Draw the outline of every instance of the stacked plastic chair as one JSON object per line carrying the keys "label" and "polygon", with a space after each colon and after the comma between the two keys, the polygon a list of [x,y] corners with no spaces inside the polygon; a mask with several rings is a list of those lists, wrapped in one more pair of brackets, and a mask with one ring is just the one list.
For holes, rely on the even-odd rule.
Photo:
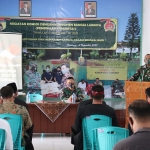
{"label": "stacked plastic chair", "polygon": [[115,144],[121,140],[127,138],[129,136],[129,132],[128,129],[117,127],[110,126],[106,127],[102,127],[95,129],[93,129],[93,137],[96,139],[92,139],[95,140],[96,144],[94,144],[94,140],[93,142],[92,145],[92,150],[112,150]]}
{"label": "stacked plastic chair", "polygon": [[0,130],[0,150],[5,150],[5,130],[1,129]]}
{"label": "stacked plastic chair", "polygon": [[34,102],[38,101],[43,100],[43,95],[37,94],[30,94],[30,102]]}
{"label": "stacked plastic chair", "polygon": [[0,118],[5,119],[9,124],[11,129],[13,140],[13,145],[15,150],[24,150],[24,147],[21,146],[22,136],[22,116],[15,114],[0,114]]}
{"label": "stacked plastic chair", "polygon": [[83,149],[86,150],[91,150],[92,148],[92,129],[105,126],[111,126],[112,124],[112,119],[110,117],[102,115],[90,115],[92,116],[88,116],[82,119],[82,123],[83,137]]}

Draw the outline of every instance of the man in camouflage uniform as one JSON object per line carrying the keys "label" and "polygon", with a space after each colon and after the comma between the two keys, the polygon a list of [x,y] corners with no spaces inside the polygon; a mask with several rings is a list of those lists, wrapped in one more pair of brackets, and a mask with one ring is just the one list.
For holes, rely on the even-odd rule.
{"label": "man in camouflage uniform", "polygon": [[83,100],[84,98],[81,88],[76,88],[75,86],[75,82],[73,78],[74,77],[70,77],[67,79],[66,86],[66,87],[62,89],[62,91],[60,95],[60,98],[63,100],[70,100],[68,101],[72,102],[72,94],[74,93],[76,96],[76,102],[79,102]]}
{"label": "man in camouflage uniform", "polygon": [[24,79],[25,85],[27,89],[40,89],[40,86],[41,76],[39,72],[37,72],[37,63],[34,61],[30,61],[29,64],[29,70],[26,71],[24,75]]}
{"label": "man in camouflage uniform", "polygon": [[139,76],[140,78],[140,80],[143,81],[149,81],[150,83],[150,54],[148,54],[144,56],[146,57],[144,59],[145,65],[141,66],[136,72],[132,77],[131,75],[131,79],[130,77],[129,81],[134,81],[138,80]]}

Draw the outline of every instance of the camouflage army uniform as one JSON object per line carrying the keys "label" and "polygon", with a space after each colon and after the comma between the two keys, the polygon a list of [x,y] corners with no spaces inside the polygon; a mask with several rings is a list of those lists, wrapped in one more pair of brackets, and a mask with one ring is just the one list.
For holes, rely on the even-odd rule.
{"label": "camouflage army uniform", "polygon": [[60,96],[61,99],[64,100],[68,99],[73,93],[75,93],[77,97],[77,102],[79,102],[83,100],[84,98],[81,88],[77,88],[74,90],[69,89],[71,88],[65,87],[67,88],[63,88],[61,93]]}
{"label": "camouflage army uniform", "polygon": [[7,101],[3,101],[3,104],[0,105],[0,114],[5,113],[18,114],[22,116],[22,122],[23,120],[22,129],[22,138],[23,138],[22,141],[22,145],[25,145],[25,141],[23,137],[25,133],[27,129],[28,129],[32,126],[32,122],[29,114],[27,110],[24,106],[18,105],[13,102]]}
{"label": "camouflage army uniform", "polygon": [[[34,70],[30,69],[31,70],[27,70],[24,75],[24,79],[25,85],[27,88],[28,89],[40,89],[40,85],[41,77],[40,73]],[[37,68],[37,63],[33,61],[30,61],[29,65],[31,69],[32,68]]]}
{"label": "camouflage army uniform", "polygon": [[143,81],[150,81],[150,66],[149,68],[146,64],[142,66],[136,71],[136,73],[132,76],[130,76],[132,77],[128,80],[133,81],[139,80],[138,79],[140,76],[140,80]]}

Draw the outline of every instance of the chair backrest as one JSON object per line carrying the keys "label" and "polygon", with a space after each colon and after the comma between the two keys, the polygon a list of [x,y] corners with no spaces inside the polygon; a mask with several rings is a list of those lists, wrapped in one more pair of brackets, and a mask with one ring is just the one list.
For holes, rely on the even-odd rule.
{"label": "chair backrest", "polygon": [[117,127],[110,126],[106,127],[102,127],[95,129],[93,129],[93,134],[96,134],[96,136],[94,135],[92,136],[96,137],[96,147],[93,146],[95,145],[92,145],[93,149],[93,150],[97,149],[95,150],[112,150],[115,144],[121,140],[127,138],[129,136],[129,132],[128,129]]}
{"label": "chair backrest", "polygon": [[0,150],[4,150],[5,148],[5,130],[4,129],[0,129]]}
{"label": "chair backrest", "polygon": [[0,118],[5,119],[9,124],[11,129],[13,140],[14,149],[16,149],[20,150],[24,147],[21,147],[22,135],[22,117],[21,115],[13,114],[0,114]]}
{"label": "chair backrest", "polygon": [[37,94],[30,94],[30,102],[34,102],[38,101],[43,100],[43,95]]}
{"label": "chair backrest", "polygon": [[83,149],[85,150],[90,149],[88,150],[92,149],[92,129],[105,126],[109,126],[112,125],[112,119],[110,117],[102,115],[90,115],[92,116],[88,116],[82,119],[82,123],[83,137]]}

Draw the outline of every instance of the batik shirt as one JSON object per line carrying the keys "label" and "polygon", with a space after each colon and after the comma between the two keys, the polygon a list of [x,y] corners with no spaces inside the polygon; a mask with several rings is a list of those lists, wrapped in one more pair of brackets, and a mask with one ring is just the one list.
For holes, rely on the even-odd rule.
{"label": "batik shirt", "polygon": [[84,98],[81,88],[77,88],[74,90],[69,89],[71,88],[65,87],[67,88],[63,88],[61,94],[60,93],[60,98],[63,100],[69,99],[70,96],[74,93],[75,93],[77,97],[77,101],[79,101],[79,102],[83,100]]}
{"label": "batik shirt", "polygon": [[146,66],[148,65],[144,65],[140,67],[133,76],[132,75],[130,79],[128,80],[133,81],[139,80],[138,79],[139,77],[141,81],[149,81],[150,83],[150,67]]}
{"label": "batik shirt", "polygon": [[[25,133],[27,129],[28,129],[32,126],[32,122],[28,112],[26,108],[24,106],[18,105],[13,102],[7,101],[3,101],[3,104],[0,105],[0,114],[5,113],[17,114],[22,116],[22,136],[24,136]],[[23,137],[22,139],[22,145],[25,145],[25,141]]]}

